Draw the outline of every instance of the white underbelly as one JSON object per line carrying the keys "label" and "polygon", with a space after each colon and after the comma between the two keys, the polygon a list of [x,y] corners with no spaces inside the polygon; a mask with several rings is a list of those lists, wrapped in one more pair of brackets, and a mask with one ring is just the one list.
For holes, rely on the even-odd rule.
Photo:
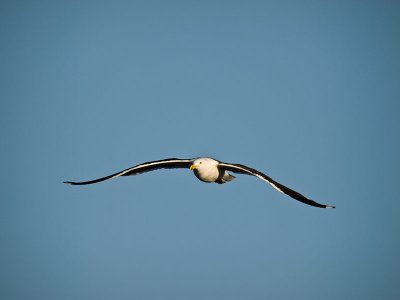
{"label": "white underbelly", "polygon": [[201,170],[195,169],[194,172],[195,176],[202,181],[207,182],[215,182],[219,177],[219,172],[218,168],[212,168],[205,170]]}

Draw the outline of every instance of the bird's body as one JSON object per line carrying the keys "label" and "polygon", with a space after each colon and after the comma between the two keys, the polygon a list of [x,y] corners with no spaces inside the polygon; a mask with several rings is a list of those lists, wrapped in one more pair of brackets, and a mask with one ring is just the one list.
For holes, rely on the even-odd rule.
{"label": "bird's body", "polygon": [[200,180],[204,182],[209,183],[215,182],[221,184],[233,180],[235,177],[231,175],[226,171],[222,169],[218,168],[219,162],[211,158],[199,158],[194,160],[192,165],[191,165],[190,169],[194,171],[195,176]]}
{"label": "bird's body", "polygon": [[207,183],[215,183],[222,184],[232,180],[236,177],[228,173],[230,172],[254,176],[268,183],[274,188],[280,192],[285,194],[303,203],[317,207],[324,208],[334,208],[334,206],[320,204],[277,182],[268,176],[252,168],[239,164],[224,163],[212,158],[204,157],[200,158],[192,159],[183,159],[173,158],[143,163],[111,175],[89,181],[81,182],[63,182],[65,183],[75,185],[82,185],[100,182],[105,180],[122,176],[131,176],[159,169],[188,168],[193,171],[196,177],[200,180]]}

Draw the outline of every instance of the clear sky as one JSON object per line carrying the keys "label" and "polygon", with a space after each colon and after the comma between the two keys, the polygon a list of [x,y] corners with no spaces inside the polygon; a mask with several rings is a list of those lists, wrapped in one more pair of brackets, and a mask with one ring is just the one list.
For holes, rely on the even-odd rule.
{"label": "clear sky", "polygon": [[[0,209],[0,299],[186,299],[399,299],[400,253],[398,186],[399,173],[400,53],[400,8],[396,1],[2,1],[0,5],[1,192]],[[64,180],[88,180],[107,175],[142,162],[170,157],[189,158],[208,155],[222,161],[245,164],[258,169],[280,182],[319,202],[338,206],[334,211],[307,206],[279,193],[258,179],[239,175],[236,181],[223,185],[201,183],[187,170],[166,170],[79,187],[63,185]]]}

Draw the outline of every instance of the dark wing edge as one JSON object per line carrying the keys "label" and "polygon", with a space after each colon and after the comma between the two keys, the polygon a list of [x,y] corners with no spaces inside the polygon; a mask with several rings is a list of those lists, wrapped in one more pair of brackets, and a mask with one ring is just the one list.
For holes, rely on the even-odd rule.
{"label": "dark wing edge", "polygon": [[160,169],[186,168],[189,168],[193,161],[193,159],[187,159],[169,158],[167,159],[147,162],[140,164],[108,176],[88,181],[79,182],[65,181],[64,183],[72,185],[84,185],[96,183],[109,179],[118,177],[123,176],[131,176]]}
{"label": "dark wing edge", "polygon": [[234,172],[235,173],[250,175],[255,176],[268,183],[274,188],[280,192],[289,196],[301,202],[315,207],[324,208],[335,208],[335,206],[326,205],[318,203],[289,188],[277,182],[270,177],[263,173],[249,167],[239,164],[220,163],[219,166],[225,170]]}

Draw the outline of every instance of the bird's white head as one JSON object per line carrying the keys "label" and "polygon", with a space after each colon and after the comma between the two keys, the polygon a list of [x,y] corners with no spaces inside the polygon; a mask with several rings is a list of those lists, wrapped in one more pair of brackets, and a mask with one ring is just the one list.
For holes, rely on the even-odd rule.
{"label": "bird's white head", "polygon": [[197,159],[192,162],[194,163],[190,166],[190,170],[200,170],[205,168],[209,168],[215,166],[215,168],[218,164],[218,161],[215,160],[211,158],[201,157],[203,158],[197,158]]}

